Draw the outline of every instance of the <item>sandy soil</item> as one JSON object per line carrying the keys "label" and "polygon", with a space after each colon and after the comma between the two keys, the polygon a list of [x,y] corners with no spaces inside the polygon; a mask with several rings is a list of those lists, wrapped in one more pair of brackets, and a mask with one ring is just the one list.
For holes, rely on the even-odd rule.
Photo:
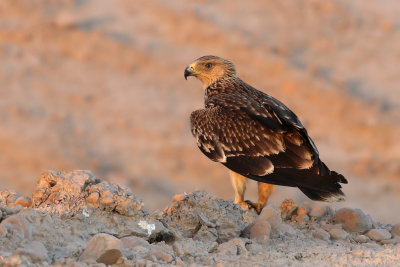
{"label": "sandy soil", "polygon": [[[226,171],[222,166],[212,163],[199,152],[189,131],[188,118],[191,111],[202,106],[203,93],[197,80],[183,80],[183,70],[192,60],[205,54],[215,54],[234,60],[241,77],[258,88],[282,100],[300,116],[320,150],[322,159],[332,168],[344,174],[350,182],[344,189],[348,197],[345,206],[359,208],[381,221],[392,224],[399,220],[400,204],[400,97],[398,67],[400,54],[399,5],[396,0],[379,3],[375,1],[252,1],[251,5],[242,1],[233,1],[227,6],[223,1],[175,2],[155,1],[148,2],[118,1],[53,1],[5,0],[0,3],[0,175],[1,187],[28,194],[33,190],[37,174],[49,169],[91,169],[98,176],[130,187],[143,198],[149,210],[161,209],[175,193],[198,189],[207,190],[221,198],[232,199],[232,193]],[[270,204],[279,205],[285,198],[292,197],[297,204],[306,200],[298,191],[279,187]],[[256,191],[251,187],[246,197],[256,199]]]}
{"label": "sandy soil", "polygon": [[295,203],[289,198],[278,206],[268,205],[259,216],[255,211],[216,197],[207,192],[201,191],[176,195],[163,211],[151,213],[147,212],[145,203],[128,188],[96,178],[90,171],[77,171],[69,172],[49,171],[41,176],[30,197],[6,190],[0,192],[0,266],[193,266],[397,266],[400,259],[400,224],[392,225],[376,221],[362,211],[344,208],[338,210],[333,206],[310,203]]}

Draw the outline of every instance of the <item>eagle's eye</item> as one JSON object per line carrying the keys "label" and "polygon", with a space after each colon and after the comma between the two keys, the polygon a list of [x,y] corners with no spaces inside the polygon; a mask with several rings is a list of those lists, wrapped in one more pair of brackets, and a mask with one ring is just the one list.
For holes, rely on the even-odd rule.
{"label": "eagle's eye", "polygon": [[204,66],[208,69],[211,69],[212,65],[211,63],[208,63]]}

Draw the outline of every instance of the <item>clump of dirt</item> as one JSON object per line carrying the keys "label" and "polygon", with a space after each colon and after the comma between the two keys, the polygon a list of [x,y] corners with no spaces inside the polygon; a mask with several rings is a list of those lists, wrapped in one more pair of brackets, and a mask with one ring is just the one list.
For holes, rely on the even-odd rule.
{"label": "clump of dirt", "polygon": [[400,259],[400,227],[374,221],[361,210],[345,208],[336,211],[334,207],[310,203],[297,204],[288,198],[278,207],[267,205],[259,216],[252,210],[215,197],[206,192],[195,192],[175,196],[172,203],[162,212],[149,213],[145,211],[139,197],[126,188],[97,178],[89,171],[74,171],[70,172],[48,171],[41,176],[31,198],[4,189],[0,194],[0,266],[84,266],[100,263],[115,266],[185,266],[194,263],[200,265],[263,265],[267,262],[273,265],[282,265],[304,264],[309,265],[354,264],[395,266]]}

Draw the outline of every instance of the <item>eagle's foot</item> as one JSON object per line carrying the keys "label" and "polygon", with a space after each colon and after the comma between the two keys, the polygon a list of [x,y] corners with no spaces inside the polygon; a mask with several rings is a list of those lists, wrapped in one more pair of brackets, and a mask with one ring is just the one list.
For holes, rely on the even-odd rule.
{"label": "eagle's foot", "polygon": [[250,209],[254,209],[257,213],[258,214],[260,214],[262,210],[262,209],[261,205],[257,204],[254,203],[249,200],[247,200],[237,203],[239,204],[244,208]]}

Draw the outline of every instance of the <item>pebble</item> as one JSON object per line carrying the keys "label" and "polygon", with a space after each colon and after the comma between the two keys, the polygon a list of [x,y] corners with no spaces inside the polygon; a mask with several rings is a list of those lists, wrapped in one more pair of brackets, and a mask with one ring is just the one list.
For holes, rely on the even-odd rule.
{"label": "pebble", "polygon": [[367,236],[363,235],[358,235],[355,239],[354,237],[354,241],[358,242],[359,243],[365,243],[369,241],[370,240]]}
{"label": "pebble", "polygon": [[300,206],[297,210],[297,215],[299,216],[303,215],[307,215],[307,211],[306,208]]}
{"label": "pebble", "polygon": [[399,243],[399,241],[395,239],[388,239],[384,240],[381,240],[380,243],[384,245],[387,244],[394,244],[392,245]]}
{"label": "pebble", "polygon": [[344,229],[350,232],[364,233],[365,232],[372,228],[372,221],[370,217],[366,215],[359,209],[341,208],[343,209],[338,210],[334,217],[333,216],[333,221],[336,223],[341,223]]}
{"label": "pebble", "polygon": [[122,245],[124,249],[131,249],[138,246],[147,247],[151,246],[150,245],[147,241],[142,238],[135,236],[129,236],[121,238]]}
{"label": "pebble", "polygon": [[396,236],[400,236],[400,223],[396,224],[395,224],[392,229],[391,232],[392,235]]}
{"label": "pebble", "polygon": [[336,228],[329,230],[329,233],[332,239],[337,240],[345,240],[348,236],[349,234],[345,231],[342,229],[334,229]]}
{"label": "pebble", "polygon": [[92,205],[96,205],[100,196],[98,192],[93,192],[86,198],[86,202]]}
{"label": "pebble", "polygon": [[217,252],[220,254],[230,256],[237,255],[238,253],[238,249],[235,243],[233,242],[228,241],[228,242],[223,243],[218,246]]}
{"label": "pebble", "polygon": [[305,214],[301,214],[301,215],[296,216],[296,221],[299,223],[305,223],[309,221],[309,216]]}
{"label": "pebble", "polygon": [[329,231],[333,229],[343,229],[342,225],[340,224],[331,224],[321,223],[321,228],[322,228],[327,231]]}
{"label": "pebble", "polygon": [[279,225],[277,230],[280,235],[293,236],[297,235],[296,234],[296,230],[290,225],[285,223],[283,223]]}
{"label": "pebble", "polygon": [[31,243],[27,245],[23,248],[17,249],[16,254],[19,255],[25,255],[31,258],[33,262],[41,262],[41,263],[49,261],[48,254],[48,252],[46,248],[41,242],[37,241],[32,241]]}
{"label": "pebble", "polygon": [[17,198],[14,204],[17,205],[21,205],[23,207],[30,207],[31,205],[31,201],[30,197],[24,196],[20,196],[22,197]]}
{"label": "pebble", "polygon": [[271,206],[266,206],[262,211],[260,215],[257,219],[258,220],[266,220],[270,224],[272,229],[274,230],[278,229],[277,228],[282,222],[280,211],[276,209]]}
{"label": "pebble", "polygon": [[320,228],[318,229],[317,229],[313,231],[312,232],[313,237],[323,240],[328,241],[330,240],[330,234],[324,230]]}
{"label": "pebble", "polygon": [[371,239],[375,241],[377,241],[386,240],[391,238],[391,235],[389,231],[385,229],[371,229],[366,235]]}
{"label": "pebble", "polygon": [[270,238],[271,228],[271,226],[269,222],[264,220],[256,220],[256,222],[254,223],[250,229],[250,238],[260,242],[268,242]]}
{"label": "pebble", "polygon": [[8,232],[9,233],[11,233],[14,237],[17,233],[18,234],[22,237],[28,240],[32,240],[32,227],[30,223],[21,215],[13,215],[9,217],[8,217],[1,222],[0,227],[0,236],[6,236]]}
{"label": "pebble", "polygon": [[309,216],[312,217],[317,218],[318,220],[322,218],[326,213],[327,212],[327,208],[328,207],[324,206],[317,205],[313,207],[309,213]]}
{"label": "pebble", "polygon": [[92,237],[81,256],[80,256],[79,260],[85,262],[93,262],[103,263],[109,265],[116,263],[118,259],[122,256],[121,249],[121,241],[117,238],[111,235],[103,233],[101,233]]}
{"label": "pebble", "polygon": [[168,250],[162,247],[157,245],[153,245],[151,249],[148,254],[147,258],[150,260],[155,261],[160,261],[168,263],[172,262],[173,258],[173,257],[169,252]]}
{"label": "pebble", "polygon": [[186,199],[186,196],[181,194],[177,194],[173,196],[172,200],[173,202],[177,202],[182,201]]}
{"label": "pebble", "polygon": [[297,207],[293,200],[291,199],[285,199],[282,203],[280,207],[281,215],[282,218],[285,219],[290,219],[295,211],[296,211]]}

